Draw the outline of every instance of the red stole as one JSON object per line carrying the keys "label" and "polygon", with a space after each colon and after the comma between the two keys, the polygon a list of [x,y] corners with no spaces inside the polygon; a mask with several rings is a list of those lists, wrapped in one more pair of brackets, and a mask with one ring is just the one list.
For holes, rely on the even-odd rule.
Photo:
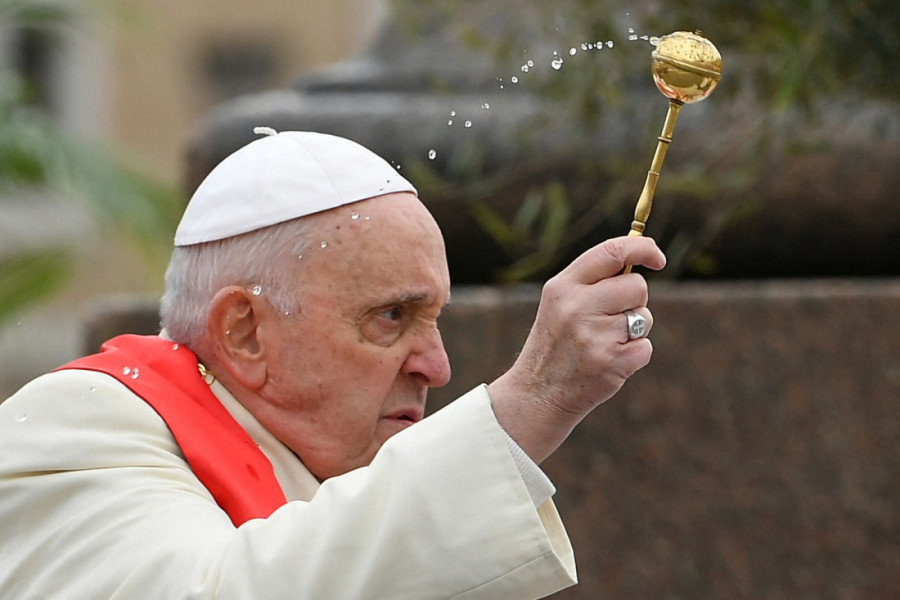
{"label": "red stole", "polygon": [[199,372],[197,357],[188,349],[156,336],[121,335],[104,343],[100,353],[76,360],[59,368],[90,370],[105,373],[115,378],[148,403],[162,417],[181,449],[191,469],[236,526],[254,518],[265,518],[287,501],[276,479],[272,465],[248,435],[231,416],[211,391]]}

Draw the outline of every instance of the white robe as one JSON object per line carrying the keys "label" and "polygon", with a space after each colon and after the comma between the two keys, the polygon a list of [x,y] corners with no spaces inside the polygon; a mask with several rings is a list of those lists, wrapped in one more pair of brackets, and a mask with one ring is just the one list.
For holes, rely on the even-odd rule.
{"label": "white robe", "polygon": [[536,509],[492,411],[483,385],[425,420],[389,439],[370,465],[318,484],[297,458],[265,439],[268,433],[227,399],[223,402],[273,462],[278,480],[290,501],[266,519],[254,519],[236,528],[191,471],[164,422],[148,404],[109,376],[70,369],[40,377],[0,405],[0,599],[155,599],[292,600],[485,598],[490,600],[541,598],[576,582],[572,548],[551,500]]}

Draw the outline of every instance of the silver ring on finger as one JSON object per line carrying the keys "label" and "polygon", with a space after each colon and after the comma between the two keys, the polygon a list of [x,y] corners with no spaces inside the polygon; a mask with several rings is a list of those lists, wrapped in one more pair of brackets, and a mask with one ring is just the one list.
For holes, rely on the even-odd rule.
{"label": "silver ring on finger", "polygon": [[623,313],[627,320],[627,328],[629,340],[635,340],[644,337],[647,333],[647,321],[645,317],[638,313],[633,311],[627,311]]}

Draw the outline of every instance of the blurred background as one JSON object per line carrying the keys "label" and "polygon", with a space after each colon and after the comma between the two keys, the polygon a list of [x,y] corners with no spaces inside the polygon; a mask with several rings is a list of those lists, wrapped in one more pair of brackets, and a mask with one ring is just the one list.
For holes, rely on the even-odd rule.
{"label": "blurred background", "polygon": [[[514,352],[533,312],[534,287],[592,244],[627,231],[665,115],[666,103],[649,76],[654,38],[677,30],[702,31],[724,56],[723,81],[708,100],[681,109],[647,229],[670,257],[666,271],[650,276],[652,295],[670,327],[656,327],[654,367],[600,420],[591,421],[573,438],[571,458],[549,465],[575,518],[616,521],[604,530],[578,527],[572,539],[588,565],[603,564],[572,597],[646,597],[889,598],[900,592],[900,528],[896,510],[900,382],[898,279],[900,272],[900,78],[900,5],[892,0],[617,1],[315,0],[0,1],[0,399],[33,377],[97,346],[95,324],[110,312],[141,312],[151,329],[173,233],[183,205],[201,178],[223,157],[254,137],[253,126],[320,130],[352,137],[380,153],[416,185],[446,234],[452,278],[471,292],[454,293],[453,320],[474,306],[491,314],[499,358],[453,370],[485,379]],[[577,481],[572,466],[632,490],[613,506],[610,495]],[[455,347],[462,358],[488,352],[482,342]],[[666,497],[686,502],[679,511],[667,507]],[[759,402],[769,396],[785,401],[768,408]],[[841,534],[817,540],[830,525]],[[463,318],[452,331],[474,327]],[[716,330],[701,327],[714,314]]]}
{"label": "blurred background", "polygon": [[259,4],[236,1],[97,1],[55,2],[4,0],[0,5],[0,394],[5,397],[30,378],[82,352],[83,321],[92,301],[110,294],[159,293],[175,226],[187,196],[183,184],[188,138],[204,115],[220,102],[244,94],[286,85],[303,71],[359,54],[370,44],[388,11],[384,3],[365,0],[317,1],[268,0]]}

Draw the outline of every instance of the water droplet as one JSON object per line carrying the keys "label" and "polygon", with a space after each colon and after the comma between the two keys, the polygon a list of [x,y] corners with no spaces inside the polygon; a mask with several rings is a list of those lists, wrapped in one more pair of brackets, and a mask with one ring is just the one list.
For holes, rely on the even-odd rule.
{"label": "water droplet", "polygon": [[358,212],[353,212],[351,215],[351,219],[354,220],[358,220],[360,215],[359,214]]}
{"label": "water droplet", "polygon": [[577,53],[577,48],[573,47],[571,49],[570,47],[569,54],[571,56],[575,56]]}
{"label": "water droplet", "polygon": [[447,126],[451,126],[453,125],[453,121],[454,120],[450,119],[447,124],[449,125]]}
{"label": "water droplet", "polygon": [[472,121],[470,120],[466,120],[468,121],[465,121],[464,125],[466,128],[470,128],[472,125]]}
{"label": "water droplet", "polygon": [[518,83],[518,77],[514,76],[512,77],[511,77],[510,81],[514,84]]}
{"label": "water droplet", "polygon": [[25,412],[21,414],[16,416],[16,421],[22,423],[20,422],[24,422],[27,420],[28,416]]}
{"label": "water droplet", "polygon": [[131,373],[131,377],[133,380],[138,378],[140,374],[138,368],[134,368],[132,372]]}
{"label": "water droplet", "polygon": [[651,36],[649,40],[649,43],[654,46],[658,46],[659,40],[660,39],[656,36]]}
{"label": "water droplet", "polygon": [[558,70],[562,67],[563,63],[563,59],[557,58],[551,61],[551,67],[556,70]]}
{"label": "water droplet", "polygon": [[456,111],[451,109],[450,114],[451,117],[456,116]]}
{"label": "water droplet", "polygon": [[320,247],[324,249],[325,248],[327,247],[327,243],[326,241],[322,241],[320,245]]}
{"label": "water droplet", "polygon": [[92,384],[90,387],[90,390],[92,393],[96,391],[96,384]]}
{"label": "water droplet", "polygon": [[128,375],[131,373],[131,368],[129,367],[124,367],[122,370],[122,374],[127,376]]}
{"label": "water droplet", "polygon": [[260,285],[255,285],[252,289],[252,294],[255,296],[260,296],[262,292],[262,286]]}
{"label": "water droplet", "polygon": [[521,70],[523,72],[529,72],[530,67],[526,64],[527,65],[522,65]]}
{"label": "water droplet", "polygon": [[628,40],[631,41],[636,41],[638,40],[638,36],[635,34],[631,34],[628,36]]}
{"label": "water droplet", "polygon": [[370,216],[366,216],[365,219],[367,221],[369,221],[370,220]]}
{"label": "water droplet", "polygon": [[606,44],[608,48],[612,48],[614,47],[614,43],[612,40],[608,40]]}
{"label": "water droplet", "polygon": [[428,157],[430,160],[434,160],[435,159],[437,154],[436,151],[437,150],[431,149],[428,153]]}
{"label": "water droplet", "polygon": [[645,35],[643,35],[639,38],[644,41],[649,41],[650,37],[651,36]]}
{"label": "water droplet", "polygon": [[231,333],[231,330],[226,330],[225,334],[228,335],[232,334]]}
{"label": "water droplet", "polygon": [[581,46],[582,50],[585,51],[586,51],[592,48],[593,46],[592,44],[584,43],[582,43]]}
{"label": "water droplet", "polygon": [[628,33],[631,34],[632,34],[636,31],[633,28],[629,27],[628,29]]}
{"label": "water droplet", "polygon": [[489,111],[490,107],[489,103],[486,102],[482,104],[482,108]]}
{"label": "water droplet", "polygon": [[534,64],[533,60],[528,60],[526,63],[529,68],[534,66]]}
{"label": "water droplet", "polygon": [[180,347],[178,343],[174,343],[172,347],[172,350],[177,351],[179,348]]}
{"label": "water droplet", "polygon": [[301,254],[297,256],[298,260],[303,258],[303,255]]}

